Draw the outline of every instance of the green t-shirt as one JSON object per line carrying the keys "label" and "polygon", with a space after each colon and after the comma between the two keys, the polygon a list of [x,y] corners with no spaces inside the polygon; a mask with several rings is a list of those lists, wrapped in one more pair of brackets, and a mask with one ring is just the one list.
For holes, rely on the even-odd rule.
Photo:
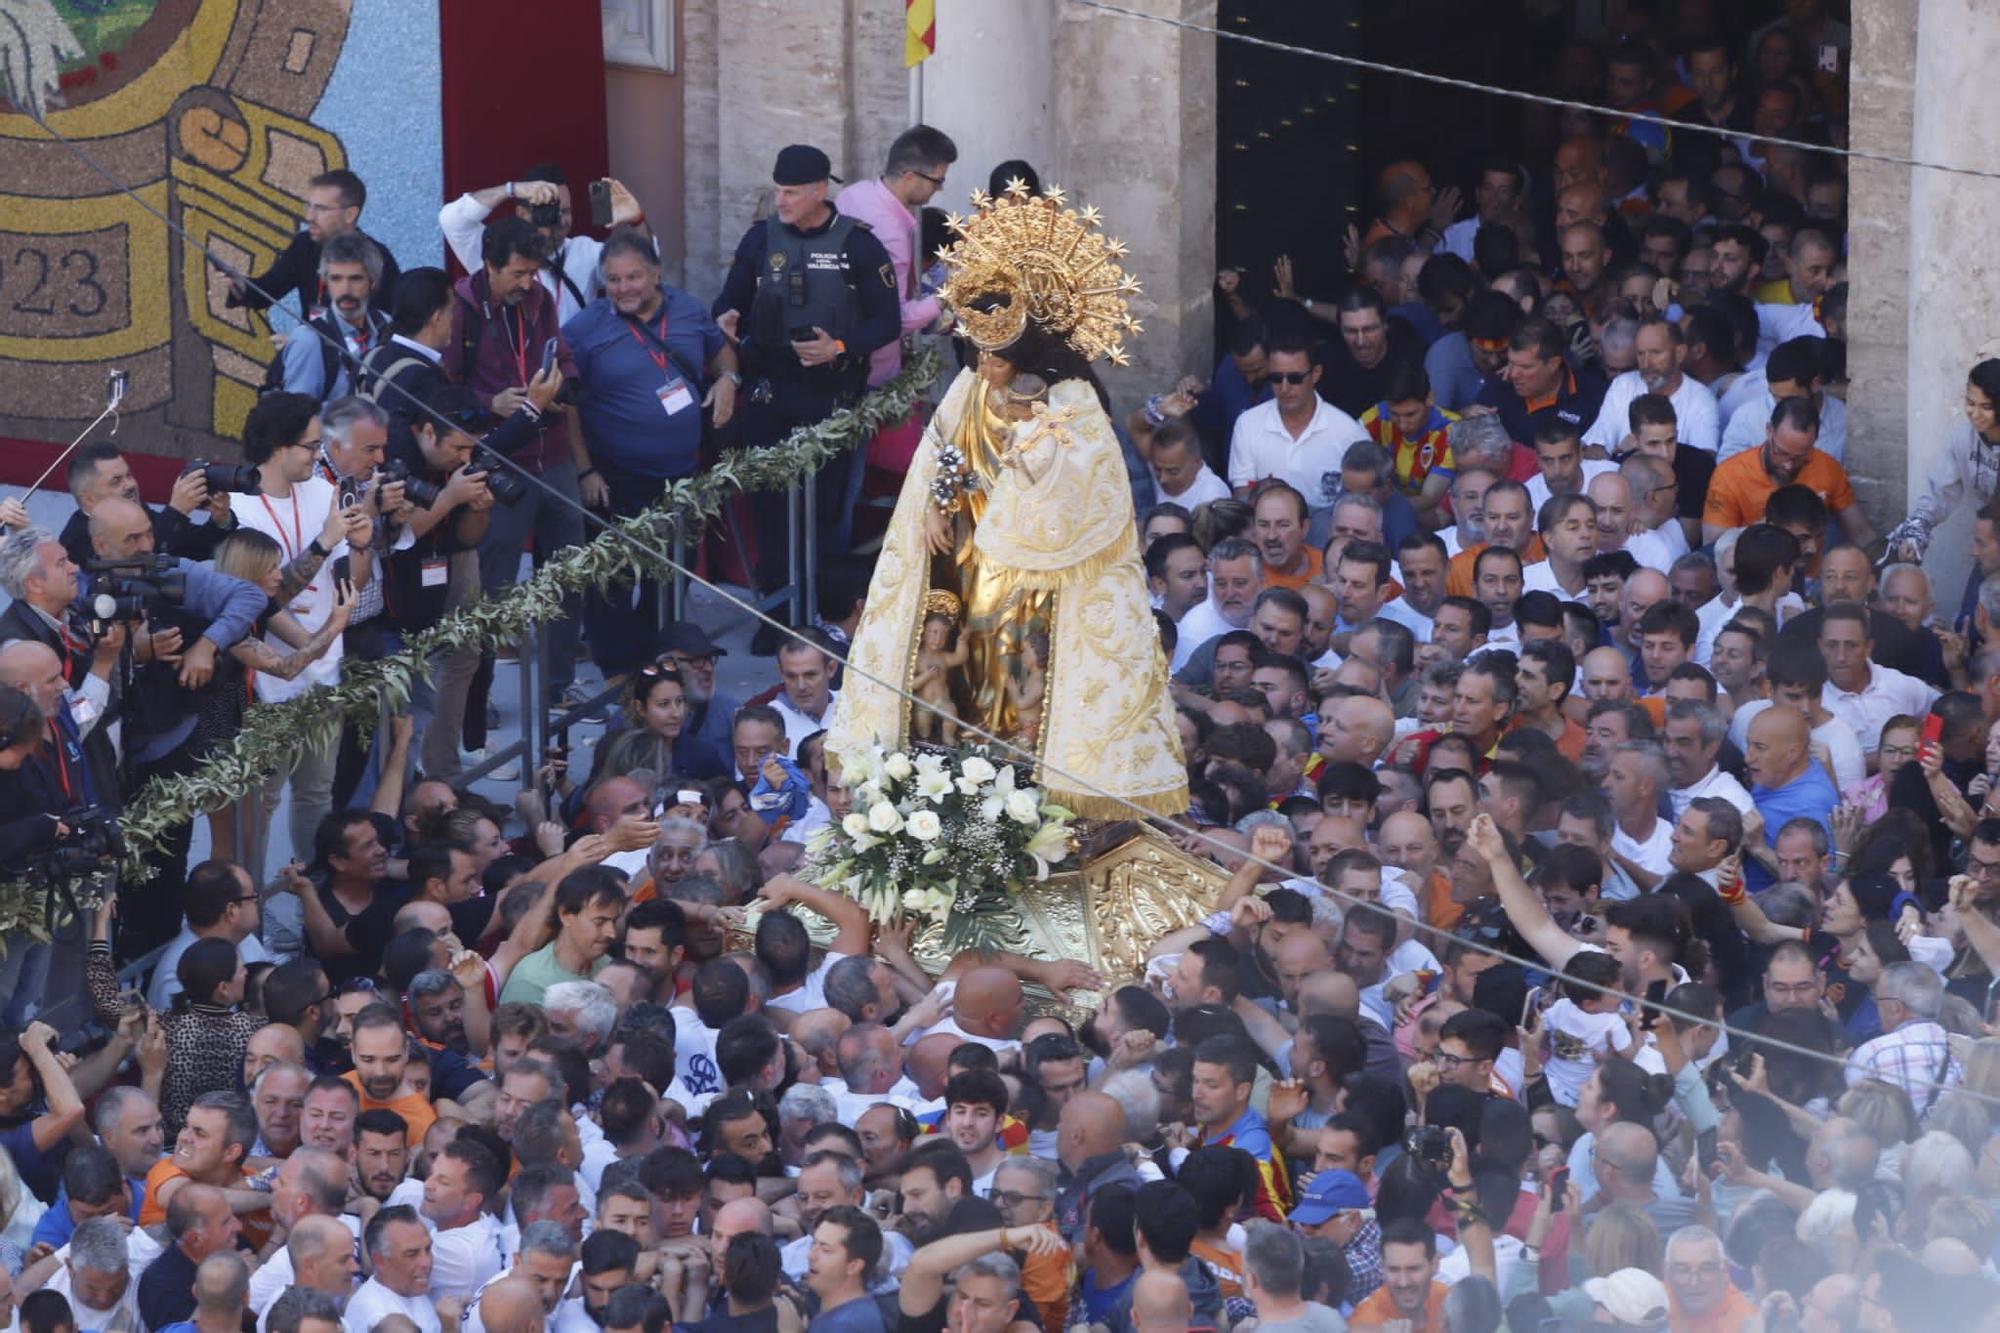
{"label": "green t-shirt", "polygon": [[501,1003],[525,1003],[540,1007],[548,988],[563,982],[590,980],[609,963],[608,957],[600,957],[592,964],[588,975],[579,975],[568,970],[557,961],[554,942],[522,958],[511,972],[500,996]]}

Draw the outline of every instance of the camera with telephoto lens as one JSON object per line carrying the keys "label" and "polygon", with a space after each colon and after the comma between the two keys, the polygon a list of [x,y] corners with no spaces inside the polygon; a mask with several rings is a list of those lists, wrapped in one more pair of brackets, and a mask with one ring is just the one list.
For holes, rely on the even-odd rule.
{"label": "camera with telephoto lens", "polygon": [[506,469],[506,464],[498,453],[482,444],[474,453],[473,465],[483,470],[480,474],[497,502],[510,505],[517,503],[526,497],[529,489],[526,482]]}
{"label": "camera with telephoto lens", "polygon": [[94,619],[102,623],[117,621],[140,622],[151,613],[180,604],[185,596],[186,577],[172,556],[158,555],[128,560],[92,560],[86,568],[95,576],[90,607]]}
{"label": "camera with telephoto lens", "polygon": [[36,854],[35,870],[53,879],[72,880],[92,875],[109,868],[124,855],[125,846],[114,814],[99,805],[90,805],[62,813],[59,818],[68,831],[52,846]]}
{"label": "camera with telephoto lens", "polygon": [[1453,1155],[1449,1132],[1444,1126],[1412,1126],[1406,1133],[1404,1144],[1405,1151],[1418,1160],[1439,1168],[1449,1168]]}
{"label": "camera with telephoto lens", "polygon": [[253,465],[220,463],[202,459],[194,459],[184,467],[182,476],[200,472],[211,495],[230,493],[253,495],[261,492],[259,469]]}
{"label": "camera with telephoto lens", "polygon": [[380,484],[387,485],[399,482],[403,485],[405,499],[420,509],[428,510],[435,505],[441,494],[441,487],[412,474],[403,460],[392,460],[382,466],[378,475]]}

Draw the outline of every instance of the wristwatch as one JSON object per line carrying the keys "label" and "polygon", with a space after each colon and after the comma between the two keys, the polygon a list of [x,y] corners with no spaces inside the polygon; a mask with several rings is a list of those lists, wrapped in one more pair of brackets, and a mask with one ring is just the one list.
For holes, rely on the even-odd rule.
{"label": "wristwatch", "polygon": [[326,549],[317,535],[308,542],[307,550],[324,559],[331,553]]}
{"label": "wristwatch", "polygon": [[742,376],[739,371],[733,371],[725,372],[725,377],[735,386],[740,387],[742,380]]}

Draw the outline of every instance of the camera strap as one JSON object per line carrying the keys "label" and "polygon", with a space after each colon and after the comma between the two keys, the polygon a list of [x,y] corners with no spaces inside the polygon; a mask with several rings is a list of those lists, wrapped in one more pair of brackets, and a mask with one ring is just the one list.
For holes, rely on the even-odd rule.
{"label": "camera strap", "polygon": [[562,250],[558,253],[552,266],[556,276],[573,297],[579,309],[587,308],[590,303],[577,284],[566,271],[566,263],[569,242],[566,241]]}

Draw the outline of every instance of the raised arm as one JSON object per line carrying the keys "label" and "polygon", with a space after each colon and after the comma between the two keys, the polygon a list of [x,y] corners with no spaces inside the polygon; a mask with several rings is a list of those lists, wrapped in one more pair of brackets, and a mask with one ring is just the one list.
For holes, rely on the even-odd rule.
{"label": "raised arm", "polygon": [[868,954],[871,941],[871,929],[867,913],[858,900],[824,890],[790,874],[780,874],[767,881],[759,891],[759,899],[770,909],[777,909],[796,902],[831,922],[837,927],[837,935],[827,951],[850,956]]}
{"label": "raised arm", "polygon": [[1056,1254],[1068,1248],[1059,1233],[1045,1226],[1031,1225],[968,1233],[937,1240],[916,1250],[903,1273],[898,1300],[901,1313],[915,1319],[930,1313],[942,1298],[947,1275],[963,1265],[998,1250],[1024,1251],[1031,1255]]}
{"label": "raised arm", "polygon": [[49,1153],[83,1118],[85,1109],[66,1068],[53,1049],[58,1036],[56,1029],[45,1023],[37,1021],[30,1024],[19,1039],[20,1049],[38,1076],[49,1109],[32,1122],[32,1135],[35,1146],[40,1152]]}
{"label": "raised arm", "polygon": [[1508,918],[1526,942],[1553,969],[1559,969],[1583,947],[1556,923],[1535,891],[1526,884],[1507,852],[1504,840],[1489,816],[1482,814],[1474,817],[1467,838],[1489,864],[1496,891]]}

